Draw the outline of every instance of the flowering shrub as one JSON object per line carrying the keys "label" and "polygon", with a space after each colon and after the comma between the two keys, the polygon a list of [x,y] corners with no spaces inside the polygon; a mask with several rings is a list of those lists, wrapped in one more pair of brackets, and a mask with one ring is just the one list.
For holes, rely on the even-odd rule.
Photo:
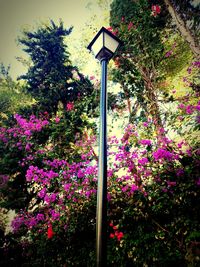
{"label": "flowering shrub", "polygon": [[[127,58],[117,56],[115,64],[117,68],[125,67],[119,79],[123,77],[127,90],[123,94],[128,98],[137,92],[136,113],[142,108],[146,116],[141,116],[128,124],[121,139],[114,136],[109,137],[108,146],[108,222],[107,235],[107,266],[131,266],[199,266],[200,231],[199,223],[200,165],[200,152],[197,138],[187,138],[191,135],[199,132],[199,92],[190,75],[199,68],[199,61],[194,61],[188,68],[188,76],[182,78],[191,91],[179,98],[173,89],[173,109],[166,113],[169,117],[160,116],[160,124],[158,120],[159,111],[147,113],[144,100],[152,97],[149,110],[155,107],[156,97],[148,94],[143,98],[145,92],[154,92],[154,87],[148,85],[156,85],[155,90],[159,93],[156,82],[160,59],[168,61],[175,55],[177,47],[176,43],[165,53],[160,38],[160,34],[155,27],[159,28],[160,14],[163,9],[158,5],[151,5],[142,0],[138,6],[135,1],[134,16],[128,13],[126,17],[113,17],[122,22],[115,34],[121,34],[126,38],[128,51]],[[0,127],[0,137],[1,189],[4,208],[15,210],[16,214],[11,224],[13,231],[2,240],[1,250],[4,260],[2,265],[12,265],[13,261],[20,266],[95,266],[96,191],[97,187],[98,156],[95,148],[97,141],[92,130],[87,131],[85,123],[87,114],[77,116],[78,108],[86,103],[79,100],[79,92],[75,102],[72,98],[64,104],[64,115],[57,114],[49,116],[48,112],[41,113],[39,118],[33,115],[28,119],[16,114],[9,126]],[[70,75],[78,83],[83,77],[74,69]],[[79,131],[80,123],[85,126],[85,131]],[[95,86],[99,86],[99,81],[92,77]],[[146,79],[146,91],[142,79]],[[168,137],[172,134],[176,135],[176,139]],[[128,92],[131,84],[133,92]],[[154,59],[156,65],[151,65]],[[137,102],[141,104],[139,110]],[[125,75],[131,71],[130,75]]]}
{"label": "flowering shrub", "polygon": [[[176,262],[180,266],[185,266],[186,262],[198,264],[198,255],[196,251],[198,244],[199,218],[198,220],[199,207],[197,200],[199,196],[199,150],[190,146],[185,140],[178,143],[164,137],[157,142],[146,137],[141,138],[142,130],[136,132],[136,125],[131,124],[126,128],[124,136],[120,140],[113,136],[109,140],[108,157],[109,161],[108,176],[108,219],[112,222],[108,228],[108,261],[110,266],[125,266],[125,264],[143,264],[145,258],[145,264],[152,266],[159,264],[166,266],[172,265]],[[80,266],[80,263],[94,267],[95,251],[95,221],[97,178],[97,157],[94,150],[96,138],[86,135],[84,141],[78,140],[74,145],[76,160],[72,162],[71,158],[57,158],[53,146],[49,150],[49,145],[35,143],[36,134],[40,134],[55,121],[49,121],[32,117],[28,121],[16,114],[17,124],[11,128],[1,127],[1,147],[11,147],[19,154],[15,172],[20,172],[23,177],[26,190],[27,205],[18,211],[12,223],[13,234],[24,237],[19,240],[23,254],[24,260],[36,261],[39,266],[48,262],[49,266],[55,266],[56,261],[59,267],[64,264]],[[8,177],[8,172],[3,172],[0,176],[8,178],[7,185],[16,179],[14,172]],[[150,120],[141,126],[145,129],[151,128]],[[51,253],[46,261],[45,257]]]}

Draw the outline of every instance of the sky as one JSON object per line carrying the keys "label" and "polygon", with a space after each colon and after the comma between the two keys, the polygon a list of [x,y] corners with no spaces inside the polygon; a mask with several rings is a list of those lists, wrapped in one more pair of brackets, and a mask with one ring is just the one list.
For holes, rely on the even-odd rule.
{"label": "sky", "polygon": [[17,38],[20,34],[23,28],[31,26],[36,26],[38,23],[47,21],[52,18],[56,22],[58,22],[60,18],[63,20],[65,27],[75,26],[71,35],[73,39],[80,38],[81,31],[85,24],[93,14],[97,14],[101,12],[97,4],[97,0],[26,0],[0,0],[0,62],[3,62],[5,66],[11,65],[10,73],[13,78],[15,78],[25,72],[25,69],[21,63],[17,61],[16,57],[25,56],[21,46],[17,45]]}

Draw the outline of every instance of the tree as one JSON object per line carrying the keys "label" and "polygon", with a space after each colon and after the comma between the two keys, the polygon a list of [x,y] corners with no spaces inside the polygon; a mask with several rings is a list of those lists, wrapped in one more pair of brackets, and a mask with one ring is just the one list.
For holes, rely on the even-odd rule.
{"label": "tree", "polygon": [[[133,116],[138,112],[138,103],[142,113],[143,118],[150,116],[154,119],[157,133],[159,133],[159,129],[163,126],[162,123],[158,102],[158,91],[156,85],[157,81],[161,78],[158,68],[163,57],[163,53],[164,49],[161,38],[161,32],[165,26],[166,20],[166,12],[159,7],[155,17],[152,13],[152,7],[147,0],[133,1],[130,6],[130,1],[124,1],[114,0],[111,6],[110,19],[111,26],[117,31],[120,38],[124,41],[124,45],[116,59],[118,68],[115,74],[115,76],[124,89],[124,94],[127,99],[135,95],[137,102],[131,111]],[[161,16],[157,15],[162,12]]]}
{"label": "tree", "polygon": [[11,78],[9,73],[10,67],[5,67],[2,62],[0,65],[0,104],[1,102],[0,109],[0,123],[2,123],[8,120],[8,119],[13,113],[18,112],[19,112],[19,110],[23,108],[30,107],[34,102],[32,98],[29,94],[25,92],[23,85],[18,82],[15,81]]}
{"label": "tree", "polygon": [[32,64],[25,75],[23,75],[19,78],[25,80],[27,84],[27,89],[37,101],[37,110],[50,112],[55,114],[58,110],[59,101],[65,110],[67,103],[75,101],[79,98],[83,99],[87,96],[91,96],[93,89],[92,85],[88,79],[78,71],[77,67],[72,66],[69,58],[69,54],[66,50],[67,48],[64,38],[70,34],[73,28],[65,29],[62,20],[57,26],[51,19],[50,25],[43,25],[34,32],[29,31],[25,31],[23,37],[19,38],[19,42],[25,46],[24,51],[28,53],[32,61]]}
{"label": "tree", "polygon": [[190,1],[177,1],[164,0],[166,6],[172,18],[176,24],[177,27],[183,37],[189,44],[190,48],[195,56],[198,60],[200,57],[200,42],[198,34],[198,30],[200,25],[199,13],[200,5],[199,5],[195,8]]}
{"label": "tree", "polygon": [[[32,64],[29,68],[27,73],[18,78],[26,80],[26,89],[34,98],[37,102],[28,111],[29,114],[46,114],[46,116],[51,117],[58,116],[60,121],[59,126],[51,127],[49,134],[49,139],[58,149],[58,153],[68,153],[69,144],[74,142],[75,136],[83,133],[85,127],[94,127],[94,124],[89,123],[88,116],[95,117],[97,104],[95,100],[96,91],[89,79],[79,72],[78,68],[72,64],[69,58],[70,55],[67,51],[67,46],[65,43],[65,37],[71,33],[72,29],[65,29],[62,20],[57,26],[51,19],[50,24],[40,26],[35,32],[25,31],[23,37],[19,38],[19,42],[25,46],[24,51],[28,53],[31,58]],[[24,110],[23,113],[27,111],[28,110]]]}

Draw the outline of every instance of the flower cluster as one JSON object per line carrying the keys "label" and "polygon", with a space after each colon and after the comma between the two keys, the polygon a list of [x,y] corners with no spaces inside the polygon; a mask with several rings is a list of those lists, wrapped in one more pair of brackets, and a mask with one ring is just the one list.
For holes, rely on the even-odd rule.
{"label": "flower cluster", "polygon": [[119,242],[124,236],[123,232],[119,231],[118,232],[118,227],[113,225],[113,223],[110,223],[110,227],[112,227],[112,230],[115,232],[111,233],[110,234],[110,238],[113,238],[111,239],[116,238]]}
{"label": "flower cluster", "polygon": [[[90,203],[96,199],[97,183],[97,156],[94,149],[96,142],[96,138],[85,133],[83,139],[78,141],[74,144],[76,151],[79,156],[77,161],[72,161],[65,159],[54,157],[47,157],[46,153],[41,154],[41,147],[36,148],[31,139],[25,139],[18,147],[22,146],[28,157],[33,156],[24,167],[26,172],[26,181],[29,192],[33,194],[38,205],[36,211],[23,211],[18,213],[12,223],[13,230],[17,232],[22,228],[36,233],[39,230],[44,229],[48,239],[52,239],[55,234],[56,225],[60,225],[59,231],[65,231],[66,221],[70,223],[70,217],[74,210],[81,209],[86,203]],[[176,146],[172,147],[172,141],[163,136],[159,141],[153,140],[142,134],[143,139],[140,132],[134,124],[129,124],[126,128],[123,136],[120,140],[114,136],[109,138],[108,167],[108,193],[107,198],[110,205],[114,205],[118,195],[123,196],[124,199],[131,199],[140,196],[147,199],[151,192],[147,190],[149,182],[152,186],[162,185],[159,192],[173,194],[179,184],[176,179],[182,178],[185,174],[181,161],[182,157],[187,154],[188,157],[192,157],[193,153],[192,149],[188,147],[185,141],[179,142]],[[19,119],[22,126],[17,132],[10,128],[10,134],[7,133],[8,129],[3,129],[1,133],[1,140],[17,138],[13,136],[16,132],[18,139],[27,129],[28,121]],[[119,241],[124,237],[124,233],[118,230],[116,225],[111,224],[112,230],[110,234],[110,238]],[[152,125],[149,119],[145,124],[140,124],[146,129]],[[43,128],[36,128],[34,122],[30,131],[36,131]],[[199,180],[195,177],[194,182],[195,187],[199,185]],[[170,166],[173,166],[173,178],[170,172]],[[40,158],[39,165],[37,159],[37,154]],[[198,103],[194,106],[197,111]],[[51,155],[55,152],[52,147]],[[163,132],[163,128],[160,128],[160,132]]]}
{"label": "flower cluster", "polygon": [[160,15],[161,9],[162,8],[158,5],[152,5],[152,16],[156,17],[159,13]]}
{"label": "flower cluster", "polygon": [[113,34],[113,35],[117,35],[118,31],[119,30],[113,31],[115,30],[111,27],[110,27],[105,28]]}
{"label": "flower cluster", "polygon": [[66,106],[66,110],[69,111],[73,110],[74,108],[74,103],[72,102],[68,102]]}
{"label": "flower cluster", "polygon": [[50,224],[48,225],[47,234],[47,238],[50,239],[55,235],[55,232],[53,230],[52,224]]}

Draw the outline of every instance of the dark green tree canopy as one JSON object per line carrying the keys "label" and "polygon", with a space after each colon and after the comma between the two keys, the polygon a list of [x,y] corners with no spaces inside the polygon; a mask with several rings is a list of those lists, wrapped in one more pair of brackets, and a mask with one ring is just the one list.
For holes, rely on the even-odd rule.
{"label": "dark green tree canopy", "polygon": [[24,51],[29,54],[32,64],[25,75],[20,76],[19,79],[24,79],[27,83],[27,89],[38,102],[37,106],[40,110],[57,113],[56,112],[58,108],[58,103],[61,102],[65,108],[67,102],[74,101],[79,97],[84,97],[87,95],[91,95],[93,88],[89,80],[82,75],[78,70],[77,67],[72,66],[69,58],[69,54],[67,51],[67,46],[64,41],[64,38],[70,34],[73,28],[65,29],[62,21],[57,25],[51,20],[49,25],[45,25],[38,28],[35,32],[25,31],[23,37],[19,39],[19,42],[25,46]]}

